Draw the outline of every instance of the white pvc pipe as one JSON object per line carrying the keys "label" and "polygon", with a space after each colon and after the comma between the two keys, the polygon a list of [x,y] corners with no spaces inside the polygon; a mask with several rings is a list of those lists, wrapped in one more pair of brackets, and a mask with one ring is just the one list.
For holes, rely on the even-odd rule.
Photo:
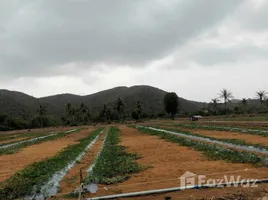
{"label": "white pvc pipe", "polygon": [[[130,193],[120,194],[105,196],[89,198],[85,199],[88,200],[100,200],[107,199],[126,198],[133,197],[150,195],[155,194],[159,194],[172,192],[179,191],[194,189],[199,189],[203,188],[205,189],[209,188],[222,187],[236,185],[242,184],[241,185],[245,184],[244,180],[239,182],[229,183],[215,184],[197,185],[190,186],[184,187],[167,188],[163,189],[153,190],[136,192]],[[256,181],[254,180],[246,182],[248,185],[248,183],[250,184],[254,183],[259,184],[264,183],[268,183],[268,179],[263,179]]]}

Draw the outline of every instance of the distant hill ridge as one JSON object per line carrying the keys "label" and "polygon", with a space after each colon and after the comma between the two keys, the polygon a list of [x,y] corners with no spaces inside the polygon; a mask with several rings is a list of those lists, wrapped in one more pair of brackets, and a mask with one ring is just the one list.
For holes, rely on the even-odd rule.
{"label": "distant hill ridge", "polygon": [[[17,116],[36,114],[37,109],[40,104],[46,104],[48,108],[48,114],[57,116],[59,117],[65,115],[65,107],[67,103],[71,103],[78,106],[80,103],[84,103],[88,105],[93,111],[101,108],[103,104],[112,105],[118,97],[122,98],[125,102],[127,106],[126,108],[126,112],[131,112],[135,107],[138,100],[142,102],[145,112],[149,114],[154,113],[156,114],[164,111],[163,99],[166,91],[154,87],[143,85],[139,86],[135,86],[129,87],[121,86],[123,87],[117,87],[92,94],[83,96],[71,94],[61,94],[45,97],[40,98],[36,98],[20,92],[5,90],[0,90],[0,112],[4,112],[12,115]],[[180,111],[189,112],[194,112],[199,110],[203,105],[203,103],[187,100],[180,97]]]}

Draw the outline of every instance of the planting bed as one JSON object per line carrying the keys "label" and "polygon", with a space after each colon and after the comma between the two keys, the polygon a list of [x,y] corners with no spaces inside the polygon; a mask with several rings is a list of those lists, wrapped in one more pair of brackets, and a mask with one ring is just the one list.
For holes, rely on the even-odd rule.
{"label": "planting bed", "polygon": [[28,166],[8,179],[0,185],[0,199],[13,199],[26,196],[31,199],[37,194],[38,199],[40,197],[44,197],[48,194],[54,194],[57,190],[58,183],[66,173],[75,163],[81,159],[85,152],[84,151],[91,147],[98,136],[103,129],[98,129],[90,133],[87,130],[87,134],[83,137],[81,139],[77,140],[75,144],[69,146],[53,157],[44,160],[39,162],[36,162]]}
{"label": "planting bed", "polygon": [[95,144],[94,143],[93,147],[88,150],[81,160],[82,161],[77,162],[75,166],[71,169],[61,181],[60,184],[60,188],[58,192],[61,193],[67,194],[73,192],[80,184],[80,170],[82,171],[82,175],[83,179],[86,177],[87,173],[88,172],[86,172],[89,167],[94,161],[98,154],[101,149],[104,138],[107,131],[106,129],[105,133],[101,134],[99,138]]}
{"label": "planting bed", "polygon": [[[206,136],[221,139],[233,139],[242,140],[246,142],[246,143],[259,144],[266,146],[268,146],[268,138],[266,137],[261,136],[257,135],[252,135],[240,133],[238,133],[227,131],[221,131],[209,130],[197,129],[193,129],[178,127],[171,127],[173,128],[171,129],[177,130],[188,131],[192,133]],[[163,128],[171,128],[170,126],[160,126]]]}
{"label": "planting bed", "polygon": [[229,131],[239,133],[249,134],[256,135],[260,135],[266,137],[268,137],[268,130],[256,129],[243,128],[237,127],[224,126],[212,125],[202,125],[194,123],[189,124],[187,123],[181,123],[179,124],[170,124],[170,126],[187,128],[192,129],[199,129],[212,130],[225,131]]}
{"label": "planting bed", "polygon": [[[99,188],[96,194],[88,194],[87,197],[99,196],[124,193],[141,191],[174,187],[179,187],[180,185],[179,177],[188,171],[200,175],[206,175],[210,178],[222,178],[224,174],[228,174],[228,170],[233,172],[229,175],[240,175],[244,178],[264,178],[268,177],[268,169],[255,167],[251,164],[233,163],[226,162],[222,160],[210,160],[199,151],[184,146],[180,146],[176,143],[164,140],[157,136],[141,133],[136,129],[124,126],[120,126],[121,134],[121,142],[120,144],[127,147],[126,151],[128,152],[140,154],[141,158],[137,162],[143,166],[151,166],[136,174],[132,175],[129,179],[122,183],[108,185],[99,185]],[[189,199],[186,196],[190,197],[192,192],[184,191],[177,194],[185,194],[184,199]],[[199,190],[197,194],[201,197],[205,193]],[[222,189],[222,191],[230,191],[229,187],[228,189]],[[151,196],[146,199],[155,199]],[[139,198],[131,198],[135,200]],[[146,198],[147,197],[142,197],[141,199]],[[244,169],[250,169],[247,171]]]}
{"label": "planting bed", "polygon": [[93,130],[92,128],[88,130],[81,130],[80,132],[72,133],[69,134],[62,138],[59,138],[55,140],[51,141],[47,141],[40,144],[37,144],[29,146],[14,154],[8,155],[4,155],[0,156],[0,181],[3,181],[18,171],[21,170],[28,165],[35,162],[38,162],[45,159],[53,156],[66,147],[73,144],[76,144],[78,140],[87,136],[89,132]]}
{"label": "planting bed", "polygon": [[9,143],[11,143],[19,141],[31,139],[37,137],[44,136],[50,134],[52,133],[50,132],[57,132],[66,131],[72,129],[69,127],[64,127],[60,128],[52,128],[36,129],[27,131],[25,130],[21,131],[1,132],[0,133],[0,146]]}

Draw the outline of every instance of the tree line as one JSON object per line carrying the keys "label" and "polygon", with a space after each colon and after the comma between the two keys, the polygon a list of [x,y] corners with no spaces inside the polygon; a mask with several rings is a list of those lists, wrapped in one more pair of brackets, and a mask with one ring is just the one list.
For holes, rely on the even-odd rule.
{"label": "tree line", "polygon": [[[142,119],[149,118],[160,118],[168,115],[172,120],[177,116],[190,116],[198,114],[203,115],[223,115],[235,113],[237,114],[256,113],[261,113],[268,112],[268,100],[266,91],[258,91],[255,95],[259,100],[259,106],[256,108],[251,107],[248,99],[244,98],[239,102],[234,104],[232,100],[234,97],[232,92],[226,89],[222,89],[216,98],[211,99],[211,102],[207,104],[199,111],[194,113],[185,113],[179,112],[180,108],[179,99],[176,93],[172,92],[165,94],[163,101],[165,113],[162,113],[149,115],[144,112],[144,106],[142,102],[138,100],[134,108],[131,112],[125,112],[128,106],[122,98],[118,97],[116,101],[109,104],[105,104],[94,113],[88,104],[82,103],[79,106],[68,103],[65,106],[65,114],[60,120],[55,117],[48,115],[48,106],[42,103],[38,108],[35,116],[28,120],[17,117],[13,117],[6,114],[0,113],[0,131],[4,131],[18,129],[25,129],[36,128],[60,125],[69,125],[71,126],[86,125],[94,123],[110,123],[115,122],[122,123],[128,120],[142,121]],[[219,103],[221,98],[223,103]]]}
{"label": "tree line", "polygon": [[[255,94],[255,99],[259,100],[259,104],[254,106],[255,105],[250,105],[250,101],[254,101],[253,100],[245,98],[241,98],[243,99],[239,101],[241,102],[232,103],[232,99],[234,99],[233,93],[230,90],[226,89],[222,89],[220,92],[218,97],[214,98],[211,99],[211,101],[206,107],[199,111],[199,113],[201,113],[205,115],[218,115],[237,114],[260,113],[268,113],[268,101],[267,92],[265,91],[257,91]],[[223,103],[219,103],[221,98],[223,102]]]}

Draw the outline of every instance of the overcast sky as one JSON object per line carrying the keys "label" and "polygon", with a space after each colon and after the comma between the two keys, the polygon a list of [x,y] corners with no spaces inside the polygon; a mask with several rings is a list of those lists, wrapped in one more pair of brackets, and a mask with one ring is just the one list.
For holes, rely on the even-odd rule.
{"label": "overcast sky", "polygon": [[180,96],[188,99],[208,102],[212,98],[216,97],[222,88],[230,89],[236,98],[254,97],[257,90],[268,90],[268,0],[262,0],[96,0],[0,0],[0,88],[21,91],[37,97],[63,93],[71,93],[83,95],[118,86],[149,85],[169,91],[174,91]]}

